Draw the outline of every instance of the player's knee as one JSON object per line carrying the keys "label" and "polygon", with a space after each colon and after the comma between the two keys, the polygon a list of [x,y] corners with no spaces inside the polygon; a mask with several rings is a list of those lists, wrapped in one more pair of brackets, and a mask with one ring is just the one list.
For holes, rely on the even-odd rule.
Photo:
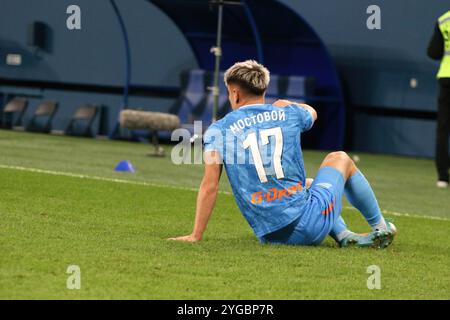
{"label": "player's knee", "polygon": [[342,151],[336,151],[338,152],[334,152],[330,153],[327,157],[327,160],[340,166],[346,173],[346,175],[350,176],[355,172],[357,171],[357,167],[352,159],[346,152]]}
{"label": "player's knee", "polygon": [[352,161],[352,160],[348,154],[346,152],[342,151],[338,151],[330,153],[327,157],[329,160],[347,162]]}

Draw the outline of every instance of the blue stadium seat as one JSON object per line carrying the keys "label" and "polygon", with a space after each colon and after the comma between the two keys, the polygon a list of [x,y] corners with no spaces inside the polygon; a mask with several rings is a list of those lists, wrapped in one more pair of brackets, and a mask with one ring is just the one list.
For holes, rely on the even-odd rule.
{"label": "blue stadium seat", "polygon": [[52,121],[56,113],[58,106],[57,102],[47,101],[39,105],[30,121],[27,126],[27,131],[36,132],[46,133],[50,133],[52,128]]}
{"label": "blue stadium seat", "polygon": [[178,115],[182,124],[192,124],[194,120],[194,111],[199,108],[200,105],[205,103],[206,95],[206,89],[207,85],[205,82],[205,71],[196,69],[196,70],[185,71],[180,75],[181,81],[181,95],[176,104],[170,109],[170,113]]}
{"label": "blue stadium seat", "polygon": [[[213,72],[206,71],[198,69],[188,71],[184,71],[180,76],[181,82],[181,93],[180,97],[173,107],[170,109],[170,113],[178,115],[183,127],[193,132],[193,126],[194,121],[202,121],[203,126],[203,130],[206,130],[212,121],[214,98],[213,93],[207,88],[213,86]],[[281,77],[277,75],[271,75],[271,80],[266,93],[266,99],[267,103],[272,103],[278,99],[282,98],[297,97],[296,101],[299,101],[299,97],[303,97],[308,91],[309,78],[295,76],[293,77]],[[219,103],[217,117],[219,119],[223,118],[232,109],[228,100],[228,90],[223,80],[224,74],[222,71],[219,76]],[[170,132],[159,132],[160,138],[166,138],[170,136]]]}
{"label": "blue stadium seat", "polygon": [[294,76],[290,76],[286,78],[285,89],[280,89],[285,92],[283,93],[287,99],[292,98],[290,99],[295,100],[298,102],[304,102],[305,97],[314,95],[314,78],[308,77]]}
{"label": "blue stadium seat", "polygon": [[87,104],[78,108],[71,120],[65,132],[66,135],[82,136],[91,137],[95,137],[97,134],[97,130],[93,128],[93,125],[99,110],[99,106]]}
{"label": "blue stadium seat", "polygon": [[9,101],[5,106],[3,110],[3,114],[1,127],[10,129],[17,126],[22,126],[22,120],[28,104],[28,100],[20,97],[16,97]]}

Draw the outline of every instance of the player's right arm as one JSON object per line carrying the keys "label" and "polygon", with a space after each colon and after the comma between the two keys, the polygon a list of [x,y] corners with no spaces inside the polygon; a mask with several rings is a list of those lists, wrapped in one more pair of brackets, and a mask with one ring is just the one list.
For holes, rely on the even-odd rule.
{"label": "player's right arm", "polygon": [[198,192],[197,201],[196,213],[194,227],[192,233],[188,235],[169,239],[170,240],[193,242],[197,242],[201,240],[209,220],[214,208],[218,192],[219,184],[223,166],[221,163],[220,157],[216,151],[205,152],[204,158],[205,160],[205,170],[201,185]]}
{"label": "player's right arm", "polygon": [[293,104],[305,109],[311,114],[313,122],[315,122],[317,119],[318,115],[315,109],[310,106],[306,104],[302,104],[287,100],[279,99],[281,100],[277,100],[273,105],[277,107],[285,107]]}

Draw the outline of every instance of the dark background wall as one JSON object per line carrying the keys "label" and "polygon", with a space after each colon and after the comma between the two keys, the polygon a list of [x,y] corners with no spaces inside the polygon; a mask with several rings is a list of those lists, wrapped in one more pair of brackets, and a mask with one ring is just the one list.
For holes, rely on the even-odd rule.
{"label": "dark background wall", "polygon": [[[1,0],[0,21],[0,39],[2,54],[7,49],[18,48],[27,52],[27,59],[21,68],[10,67],[0,64],[0,72],[3,77],[96,84],[115,85],[122,85],[124,77],[124,54],[122,38],[117,20],[108,0],[91,1],[87,0],[68,1],[64,0]],[[144,0],[135,0],[131,1],[119,0],[117,2],[129,31],[133,63],[133,82],[139,84],[178,84],[178,73],[181,68],[196,66],[193,56],[183,37],[177,30],[173,23],[148,2]],[[42,58],[39,60],[32,56],[32,52],[26,45],[27,26],[34,21],[44,21],[51,31],[49,50],[40,54]],[[66,26],[66,8],[72,4],[80,5],[81,11],[82,29],[70,31]]]}
{"label": "dark background wall", "polygon": [[[348,110],[353,119],[349,124],[349,140],[354,148],[360,150],[426,156],[433,156],[435,121],[423,117],[432,117],[436,109],[436,99],[437,89],[435,75],[438,65],[426,58],[426,48],[437,17],[450,8],[444,1],[406,0],[387,1],[345,0],[282,0],[289,6],[298,12],[312,25],[328,47],[342,77],[348,101]],[[87,0],[68,1],[64,0],[0,0],[0,78],[114,86],[122,86],[125,76],[123,43],[118,23],[108,0],[91,1]],[[171,21],[148,2],[144,0],[117,0],[118,5],[122,13],[129,32],[133,65],[132,72],[132,83],[136,85],[155,86],[177,86],[179,71],[196,67],[196,62],[188,45]],[[62,128],[78,104],[85,102],[105,104],[109,107],[111,120],[109,126],[113,124],[117,109],[121,104],[121,94],[105,94],[70,91],[15,88],[3,84],[0,91],[4,93],[22,92],[32,95],[30,113],[40,100],[44,98],[59,100],[64,111],[59,113],[57,121]],[[34,21],[42,21],[47,24],[49,31],[48,45],[45,51],[35,53],[27,44],[27,27]],[[165,110],[174,100],[138,95],[130,97],[130,105],[157,110]],[[82,30],[71,31],[66,28],[66,7],[74,3],[81,7]],[[366,8],[372,4],[380,5],[382,12],[382,29],[370,31],[366,27]],[[4,62],[6,53],[17,53],[23,54],[23,65],[18,67],[7,66]],[[417,79],[418,88],[410,88],[411,78]]]}
{"label": "dark background wall", "polygon": [[[349,133],[353,147],[358,150],[426,156],[434,156],[435,121],[431,119],[436,111],[437,89],[436,75],[438,64],[426,57],[426,50],[437,18],[450,9],[450,3],[443,1],[402,0],[388,1],[346,0],[341,1],[323,0],[314,2],[290,0],[289,4],[305,17],[323,39],[335,60],[344,83],[349,103],[349,111],[353,118]],[[380,5],[381,10],[382,30],[367,30],[366,25],[366,8],[372,4]],[[418,84],[415,89],[410,86],[411,79],[416,79]],[[374,114],[380,112],[383,116]]]}

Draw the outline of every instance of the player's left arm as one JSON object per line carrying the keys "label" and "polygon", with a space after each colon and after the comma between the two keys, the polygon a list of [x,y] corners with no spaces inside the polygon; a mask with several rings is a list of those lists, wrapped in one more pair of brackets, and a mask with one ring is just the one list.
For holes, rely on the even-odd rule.
{"label": "player's left arm", "polygon": [[310,113],[313,121],[313,123],[317,120],[318,116],[317,112],[314,108],[309,105],[303,103],[299,103],[287,100],[280,99],[273,103],[274,106],[279,107],[285,107],[293,104],[306,110]]}
{"label": "player's left arm", "polygon": [[222,171],[222,166],[218,152],[214,151],[205,152],[205,170],[203,179],[200,186],[197,198],[197,205],[194,229],[190,235],[175,238],[171,238],[168,240],[173,240],[191,242],[197,242],[201,240],[206,227],[215,205],[219,187],[219,182]]}

